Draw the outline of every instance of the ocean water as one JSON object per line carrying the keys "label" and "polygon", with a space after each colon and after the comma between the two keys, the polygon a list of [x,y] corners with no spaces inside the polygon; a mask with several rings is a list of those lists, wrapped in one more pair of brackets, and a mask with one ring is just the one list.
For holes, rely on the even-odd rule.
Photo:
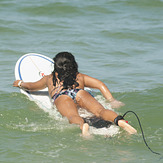
{"label": "ocean water", "polygon": [[[137,120],[133,114],[126,115],[126,119],[139,131],[137,135],[130,136],[125,132],[119,129],[116,134],[110,135],[93,133],[93,139],[85,139],[80,136],[80,131],[78,127],[74,125],[69,125],[65,119],[59,121],[54,117],[57,116],[45,111],[18,91],[20,90],[11,86],[15,79],[14,74],[14,68],[17,60],[23,55],[27,53],[33,52],[42,54],[52,58],[60,51],[68,51],[74,54],[79,65],[79,71],[99,79],[103,81],[109,88],[115,98],[125,103],[125,106],[114,110],[120,114],[122,114],[129,110],[131,110],[137,113],[141,121],[147,143],[155,151],[163,154],[163,47],[163,0],[115,0],[87,1],[73,0],[69,1],[63,0],[51,0],[47,1],[39,0],[35,1],[29,0],[0,0],[0,78],[0,150],[0,162],[5,163],[26,163],[31,162],[38,163],[77,163],[119,163],[124,162],[135,163],[140,162],[144,163],[163,162],[161,157],[150,152],[146,147],[143,141],[140,128]],[[99,91],[94,90],[95,96],[99,101],[105,105],[109,105],[105,101]]]}

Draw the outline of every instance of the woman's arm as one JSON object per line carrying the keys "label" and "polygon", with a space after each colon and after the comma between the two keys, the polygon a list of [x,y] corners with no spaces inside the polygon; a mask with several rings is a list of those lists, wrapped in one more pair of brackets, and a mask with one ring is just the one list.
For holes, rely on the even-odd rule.
{"label": "woman's arm", "polygon": [[20,87],[20,88],[32,91],[35,91],[43,89],[47,87],[47,76],[44,76],[43,78],[36,82],[24,82],[20,80],[18,80],[14,81],[13,86],[16,87]]}
{"label": "woman's arm", "polygon": [[84,86],[92,88],[99,89],[105,98],[110,101],[110,103],[113,109],[114,108],[119,108],[120,106],[124,106],[124,103],[121,102],[115,99],[114,98],[111,93],[110,91],[105,84],[101,81],[97,79],[91,77],[84,74],[82,74],[84,79]]}
{"label": "woman's arm", "polygon": [[113,101],[114,99],[110,91],[107,87],[103,82],[99,80],[86,75],[82,74],[84,78],[84,86],[92,88],[99,89],[105,98],[110,101]]}

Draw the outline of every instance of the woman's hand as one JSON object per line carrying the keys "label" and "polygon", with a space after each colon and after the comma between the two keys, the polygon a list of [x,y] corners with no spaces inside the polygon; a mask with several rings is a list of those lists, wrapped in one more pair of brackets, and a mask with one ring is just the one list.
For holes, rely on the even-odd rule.
{"label": "woman's hand", "polygon": [[125,105],[123,102],[119,101],[114,99],[114,100],[111,101],[110,104],[112,108],[120,108],[120,107]]}
{"label": "woman's hand", "polygon": [[32,82],[23,82],[22,80],[18,80],[14,81],[13,85],[14,87],[18,87],[22,89],[24,89],[30,91],[37,91],[43,89],[47,87],[47,80],[48,76],[44,76],[44,77],[39,80],[40,81]]}
{"label": "woman's hand", "polygon": [[16,80],[15,82],[14,80],[13,86],[16,87],[20,87],[20,82],[23,80]]}

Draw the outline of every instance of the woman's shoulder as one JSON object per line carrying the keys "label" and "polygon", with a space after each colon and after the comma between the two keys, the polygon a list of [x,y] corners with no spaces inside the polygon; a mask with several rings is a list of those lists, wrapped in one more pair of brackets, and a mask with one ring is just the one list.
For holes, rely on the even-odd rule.
{"label": "woman's shoulder", "polygon": [[81,81],[79,82],[84,83],[85,81],[89,76],[85,74],[81,73],[78,73],[77,77],[77,81]]}
{"label": "woman's shoulder", "polygon": [[79,73],[77,75],[77,79],[82,80],[84,79],[85,74]]}
{"label": "woman's shoulder", "polygon": [[77,78],[80,78],[85,79],[83,78],[91,77],[87,75],[82,73],[79,73],[77,76]]}
{"label": "woman's shoulder", "polygon": [[47,80],[52,79],[53,75],[52,77],[52,74],[48,75],[44,75],[42,79]]}
{"label": "woman's shoulder", "polygon": [[80,86],[80,88],[84,88],[84,77],[82,73],[78,73],[76,78],[78,83]]}
{"label": "woman's shoulder", "polygon": [[48,78],[52,78],[53,76],[53,74],[50,74],[45,76]]}
{"label": "woman's shoulder", "polygon": [[51,80],[52,82],[53,76],[51,73],[50,75],[46,75],[43,77],[48,84]]}

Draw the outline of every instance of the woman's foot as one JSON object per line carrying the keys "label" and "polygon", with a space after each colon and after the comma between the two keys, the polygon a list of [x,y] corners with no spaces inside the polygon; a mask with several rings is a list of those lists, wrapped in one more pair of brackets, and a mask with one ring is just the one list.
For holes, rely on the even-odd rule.
{"label": "woman's foot", "polygon": [[82,129],[82,135],[85,136],[90,136],[89,129],[89,125],[86,123],[84,123]]}
{"label": "woman's foot", "polygon": [[119,120],[118,123],[119,126],[125,130],[130,134],[136,134],[137,132],[137,130],[132,127],[132,126],[125,122],[125,120]]}

